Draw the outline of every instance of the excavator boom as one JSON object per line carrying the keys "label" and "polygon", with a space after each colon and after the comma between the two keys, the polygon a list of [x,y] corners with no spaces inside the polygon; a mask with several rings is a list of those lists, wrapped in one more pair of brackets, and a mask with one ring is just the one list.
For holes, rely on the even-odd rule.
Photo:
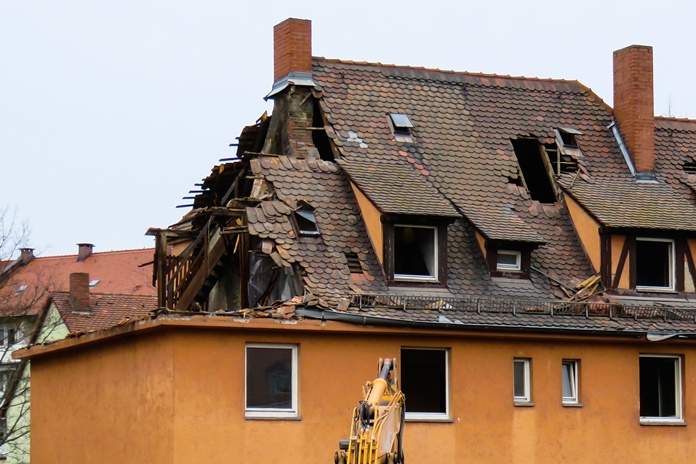
{"label": "excavator boom", "polygon": [[405,397],[398,386],[396,371],[396,359],[379,359],[379,376],[371,382],[367,383],[364,389],[364,399],[360,400],[358,407],[354,408],[349,440],[339,441],[339,450],[334,454],[334,464],[404,464],[403,441],[404,418],[405,412]]}

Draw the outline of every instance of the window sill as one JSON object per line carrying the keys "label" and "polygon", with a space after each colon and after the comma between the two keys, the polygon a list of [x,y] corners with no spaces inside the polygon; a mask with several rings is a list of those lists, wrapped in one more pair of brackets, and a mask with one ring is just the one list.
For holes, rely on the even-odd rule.
{"label": "window sill", "polygon": [[429,417],[409,417],[408,414],[405,418],[405,421],[410,423],[419,422],[442,423],[453,423],[454,421],[451,417],[437,417],[433,416]]}
{"label": "window sill", "polygon": [[636,292],[649,293],[672,294],[680,294],[674,288],[670,288],[664,287],[666,288],[654,287],[636,287]]}
{"label": "window sill", "polygon": [[244,416],[246,420],[274,421],[301,421],[302,417],[298,415],[290,416],[270,416],[248,415],[248,414]]}
{"label": "window sill", "polygon": [[643,426],[685,426],[688,424],[682,419],[657,418],[648,418],[640,417],[640,425]]}
{"label": "window sill", "polygon": [[563,407],[572,408],[583,408],[584,406],[582,403],[578,402],[563,402],[562,405]]}
{"label": "window sill", "polygon": [[530,401],[514,401],[513,404],[516,407],[534,407],[535,405],[535,403]]}

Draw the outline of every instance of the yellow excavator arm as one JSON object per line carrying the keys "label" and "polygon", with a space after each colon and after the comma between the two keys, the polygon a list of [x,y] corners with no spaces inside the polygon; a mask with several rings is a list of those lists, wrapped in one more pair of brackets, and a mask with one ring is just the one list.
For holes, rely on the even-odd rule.
{"label": "yellow excavator arm", "polygon": [[395,359],[379,359],[379,377],[373,381],[367,383],[363,390],[364,399],[360,401],[359,406],[354,408],[349,440],[343,440],[339,442],[339,449],[334,456],[334,464],[404,464],[403,441],[405,406],[405,397],[398,386]]}

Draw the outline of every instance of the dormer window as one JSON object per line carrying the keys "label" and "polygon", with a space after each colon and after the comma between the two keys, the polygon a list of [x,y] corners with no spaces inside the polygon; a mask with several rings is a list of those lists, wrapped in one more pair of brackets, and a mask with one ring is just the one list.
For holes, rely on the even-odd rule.
{"label": "dormer window", "polygon": [[447,278],[447,224],[452,221],[448,218],[434,217],[416,217],[408,215],[399,215],[383,219],[383,264],[390,284],[398,286],[415,285],[444,285]]}
{"label": "dormer window", "polygon": [[517,272],[521,271],[522,267],[522,254],[520,251],[508,250],[504,250],[500,249],[502,250],[497,250],[496,270],[501,271],[508,271]]}
{"label": "dormer window", "polygon": [[315,237],[320,235],[316,220],[314,213],[314,209],[308,204],[300,201],[300,207],[296,210],[294,215],[298,230],[300,236],[311,237]]}
{"label": "dormer window", "polygon": [[436,281],[438,277],[438,252],[437,227],[425,226],[418,226],[398,224],[394,226],[394,280],[413,280]]}
{"label": "dormer window", "polygon": [[413,142],[412,132],[413,124],[407,114],[399,113],[390,113],[388,116],[388,122],[394,136],[395,140],[403,142]]}
{"label": "dormer window", "polygon": [[674,241],[669,239],[647,238],[636,238],[636,289],[644,291],[671,291],[675,290],[675,262]]}
{"label": "dormer window", "polygon": [[502,277],[520,279],[528,279],[530,275],[531,255],[532,250],[536,244],[525,244],[517,242],[509,242],[486,242],[485,253],[487,262],[491,277]]}

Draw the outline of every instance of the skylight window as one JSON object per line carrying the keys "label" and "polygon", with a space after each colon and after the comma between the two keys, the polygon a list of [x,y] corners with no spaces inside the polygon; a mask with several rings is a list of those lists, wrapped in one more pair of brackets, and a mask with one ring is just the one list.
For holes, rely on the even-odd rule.
{"label": "skylight window", "polygon": [[93,288],[101,281],[97,279],[96,279],[89,281],[89,288]]}
{"label": "skylight window", "polygon": [[414,126],[408,115],[401,113],[390,113],[388,116],[388,122],[396,140],[404,142],[413,142],[412,134],[412,130]]}
{"label": "skylight window", "polygon": [[399,113],[390,113],[390,117],[396,133],[397,132],[410,133],[410,130],[414,127],[408,115]]}
{"label": "skylight window", "polygon": [[27,285],[21,285],[17,288],[16,293],[16,294],[20,294],[24,292],[28,287]]}
{"label": "skylight window", "polygon": [[309,205],[303,202],[302,201],[300,208],[295,211],[295,218],[298,228],[299,234],[302,236],[318,236],[320,233],[316,221],[313,208]]}

